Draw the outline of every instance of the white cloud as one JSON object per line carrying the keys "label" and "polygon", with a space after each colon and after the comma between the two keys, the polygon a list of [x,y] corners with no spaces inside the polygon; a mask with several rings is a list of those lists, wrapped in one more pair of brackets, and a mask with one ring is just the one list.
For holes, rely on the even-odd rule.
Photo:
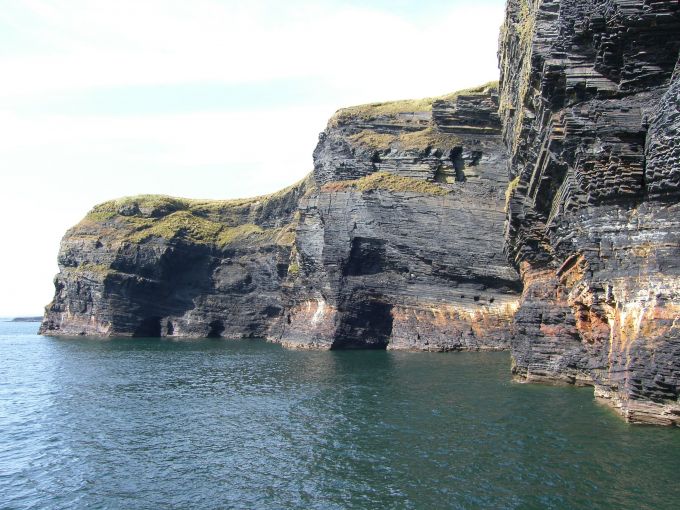
{"label": "white cloud", "polygon": [[113,2],[69,2],[69,9],[51,9],[47,2],[32,2],[45,28],[42,38],[47,51],[38,54],[0,57],[3,79],[0,83],[0,96],[41,93],[90,87],[203,82],[240,83],[294,77],[319,77],[339,89],[422,94],[422,87],[443,92],[457,87],[459,83],[469,84],[495,74],[495,49],[502,12],[499,8],[488,4],[454,3],[452,9],[425,23],[415,23],[386,12],[339,5],[323,8],[308,2],[291,3],[289,10],[273,9],[275,3],[249,4],[208,2],[181,3],[125,1]]}

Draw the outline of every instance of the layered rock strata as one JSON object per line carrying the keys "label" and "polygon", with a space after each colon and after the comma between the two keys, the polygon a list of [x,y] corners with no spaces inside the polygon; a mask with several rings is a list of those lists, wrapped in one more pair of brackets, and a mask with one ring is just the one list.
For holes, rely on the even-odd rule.
{"label": "layered rock strata", "polygon": [[77,225],[67,232],[62,241],[58,259],[60,272],[55,279],[55,298],[47,308],[40,333],[54,335],[228,337],[268,336],[276,325],[285,305],[280,291],[282,282],[286,279],[294,244],[298,201],[312,183],[308,179],[276,194],[247,200],[221,201],[190,200],[159,196],[143,196],[111,201],[97,206]]}
{"label": "layered rock strata", "polygon": [[315,151],[314,177],[319,188],[301,199],[297,244],[300,273],[288,290],[291,306],[283,326],[280,340],[288,346],[332,348],[371,347],[410,350],[469,350],[506,348],[519,288],[518,277],[502,255],[505,190],[507,185],[506,152],[501,142],[497,91],[493,84],[478,89],[432,100],[378,104],[341,110],[332,118]]}
{"label": "layered rock strata", "polygon": [[339,111],[319,138],[313,175],[300,184],[269,197],[231,202],[186,200],[152,196],[128,198],[99,205],[64,237],[59,256],[60,272],[55,281],[57,295],[48,308],[41,332],[62,335],[86,335],[266,337],[296,348],[385,348],[423,350],[497,349],[508,348],[510,324],[520,290],[519,278],[502,253],[507,156],[500,135],[497,88],[490,85],[440,98],[369,105]]}
{"label": "layered rock strata", "polygon": [[506,235],[508,256],[521,273],[524,289],[512,344],[515,376],[523,380],[594,385],[597,396],[615,406],[629,421],[680,425],[680,222],[680,155],[677,140],[680,123],[680,86],[677,66],[680,43],[680,7],[677,1],[581,0],[509,0],[500,46],[501,82],[500,110],[504,140],[510,151],[511,182]]}
{"label": "layered rock strata", "polygon": [[123,199],[99,205],[62,240],[54,301],[48,307],[40,330],[51,335],[264,337],[298,348],[384,348],[414,350],[513,349],[513,373],[519,380],[594,385],[596,395],[634,422],[680,426],[680,147],[680,4],[675,0],[509,0],[500,42],[501,90],[490,85],[440,98],[373,104],[338,111],[322,134],[314,156],[314,173],[305,181],[271,196],[239,201],[200,201],[151,196]]}

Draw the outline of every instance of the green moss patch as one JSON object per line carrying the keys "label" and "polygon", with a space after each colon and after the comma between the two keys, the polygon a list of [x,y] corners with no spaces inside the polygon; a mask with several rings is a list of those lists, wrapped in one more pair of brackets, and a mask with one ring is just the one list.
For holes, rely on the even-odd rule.
{"label": "green moss patch", "polygon": [[159,218],[181,211],[189,211],[192,215],[203,217],[210,220],[222,222],[232,220],[235,214],[246,213],[255,208],[264,207],[275,201],[283,200],[298,189],[304,190],[313,186],[313,179],[311,174],[302,180],[277,192],[271,194],[240,199],[224,200],[192,199],[174,197],[163,195],[140,195],[111,200],[95,206],[85,218],[94,221],[106,221],[117,216],[151,218]]}
{"label": "green moss patch", "polygon": [[63,267],[62,271],[70,273],[78,278],[82,278],[97,281],[103,281],[108,276],[118,272],[114,270],[108,265],[86,262],[80,264],[77,266]]}
{"label": "green moss patch", "polygon": [[243,199],[229,200],[202,200],[178,198],[162,195],[141,195],[112,200],[95,206],[78,225],[70,231],[77,237],[105,237],[114,242],[125,242],[140,243],[152,238],[179,239],[194,243],[211,244],[222,247],[238,243],[254,244],[271,243],[288,246],[294,243],[298,216],[294,215],[290,224],[277,228],[267,229],[255,224],[253,220],[272,214],[281,206],[290,207],[287,202],[315,186],[311,175],[301,181],[273,194]]}
{"label": "green moss patch", "polygon": [[152,237],[158,237],[167,239],[182,238],[197,243],[207,243],[214,242],[223,227],[219,223],[197,216],[186,210],[181,210],[157,219],[128,220],[134,231],[127,239],[132,242],[140,242]]}
{"label": "green moss patch", "polygon": [[428,127],[422,130],[405,132],[398,135],[379,133],[369,129],[363,130],[348,137],[354,143],[373,149],[386,149],[392,147],[397,147],[404,150],[426,149],[432,147],[451,148],[462,144],[461,139],[453,134],[443,133],[433,127]]}
{"label": "green moss patch", "polygon": [[518,186],[520,181],[520,177],[518,174],[513,180],[509,182],[507,187],[505,191],[505,210],[508,211],[509,204],[515,190]]}
{"label": "green moss patch", "polygon": [[423,130],[401,134],[398,138],[398,142],[403,149],[421,149],[429,147],[439,147],[448,148],[461,145],[462,141],[456,136],[452,134],[443,133],[432,127],[429,127]]}
{"label": "green moss patch", "polygon": [[299,256],[296,245],[293,245],[290,254],[288,270],[287,271],[289,276],[295,277],[299,276],[301,270],[299,260]]}
{"label": "green moss patch", "polygon": [[396,135],[384,133],[379,133],[369,129],[365,129],[348,137],[351,142],[370,148],[377,149],[382,149],[390,147],[398,137]]}
{"label": "green moss patch", "polygon": [[386,190],[396,192],[409,192],[432,195],[445,195],[449,193],[447,189],[429,182],[404,176],[401,176],[386,172],[377,172],[359,179],[343,181],[332,182],[322,186],[321,190],[326,192],[341,191],[349,189],[355,189],[359,191]]}
{"label": "green moss patch", "polygon": [[266,236],[267,232],[259,226],[254,224],[245,224],[234,227],[223,229],[216,238],[216,244],[222,247],[237,243],[242,243],[247,240],[254,241],[261,241],[263,237],[272,237],[270,236]]}

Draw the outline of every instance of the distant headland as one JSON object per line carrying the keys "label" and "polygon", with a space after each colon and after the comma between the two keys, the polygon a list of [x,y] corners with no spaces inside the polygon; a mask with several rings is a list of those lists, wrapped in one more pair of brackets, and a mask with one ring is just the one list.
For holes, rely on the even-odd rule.
{"label": "distant headland", "polygon": [[10,322],[41,322],[42,320],[42,316],[28,316],[24,317],[17,317],[4,319],[5,321]]}

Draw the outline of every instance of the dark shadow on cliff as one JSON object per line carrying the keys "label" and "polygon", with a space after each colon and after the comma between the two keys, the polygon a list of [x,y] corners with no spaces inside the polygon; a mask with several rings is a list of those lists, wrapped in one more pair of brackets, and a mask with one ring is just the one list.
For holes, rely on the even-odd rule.
{"label": "dark shadow on cliff", "polygon": [[142,337],[146,338],[161,337],[161,317],[149,317],[142,320],[139,325],[133,333],[133,337]]}
{"label": "dark shadow on cliff", "polygon": [[[126,319],[133,337],[160,337],[164,334],[161,322],[161,317],[180,316],[195,308],[195,299],[208,292],[211,287],[212,266],[215,260],[208,247],[178,243],[167,248],[156,263],[138,266],[139,261],[131,257],[120,257],[111,267],[116,271],[109,275],[105,282],[105,294],[113,298],[124,296],[130,317]],[[169,323],[166,334],[172,335],[174,327]],[[214,329],[211,324],[206,334],[212,333]],[[118,306],[112,303],[112,308]]]}
{"label": "dark shadow on cliff", "polygon": [[349,258],[343,269],[343,276],[358,276],[376,274],[382,272],[384,268],[386,256],[386,240],[360,237],[356,237],[352,239]]}
{"label": "dark shadow on cliff", "polygon": [[393,320],[392,313],[392,305],[378,301],[364,301],[356,303],[348,310],[342,313],[341,323],[337,331],[337,335],[330,350],[353,349],[386,349],[392,333]]}

